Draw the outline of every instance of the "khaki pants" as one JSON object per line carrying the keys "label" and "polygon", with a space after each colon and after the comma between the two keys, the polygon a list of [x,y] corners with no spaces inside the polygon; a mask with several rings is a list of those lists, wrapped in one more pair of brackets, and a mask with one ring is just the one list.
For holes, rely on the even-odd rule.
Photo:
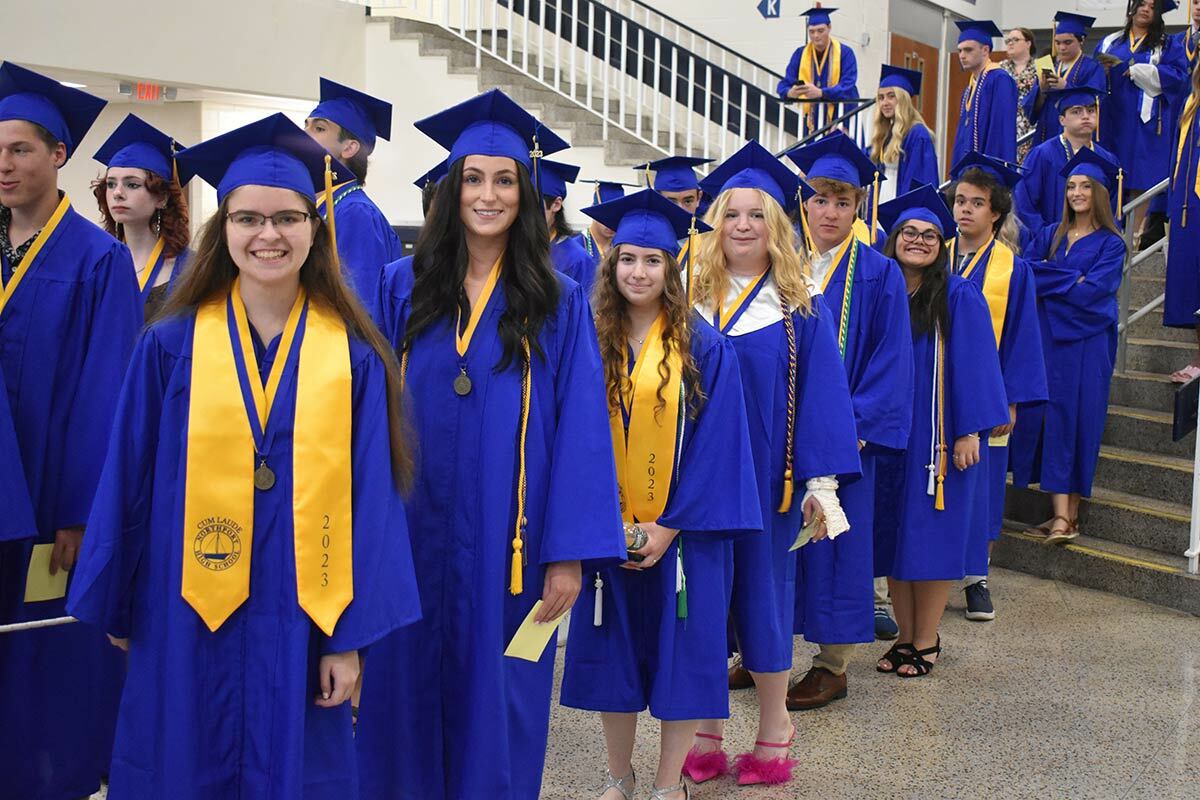
{"label": "khaki pants", "polygon": [[813,667],[823,668],[835,675],[841,676],[846,672],[850,657],[857,645],[851,644],[819,644],[820,651],[813,657]]}

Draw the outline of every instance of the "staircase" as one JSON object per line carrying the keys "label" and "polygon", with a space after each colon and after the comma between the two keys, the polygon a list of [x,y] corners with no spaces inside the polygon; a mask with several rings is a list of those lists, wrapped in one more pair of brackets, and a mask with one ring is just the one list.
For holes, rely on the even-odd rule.
{"label": "staircase", "polygon": [[[1183,554],[1188,545],[1193,476],[1194,432],[1178,443],[1171,440],[1175,386],[1169,379],[1170,373],[1188,361],[1196,346],[1193,331],[1162,328],[1161,308],[1134,323],[1129,332],[1127,370],[1113,376],[1107,420],[1092,498],[1081,505],[1080,526],[1085,535],[1066,545],[1047,545],[1022,531],[1051,517],[1050,497],[1038,490],[1008,487],[1004,531],[994,550],[992,564],[1126,596],[1200,615],[1200,576],[1188,575]],[[1163,292],[1166,259],[1159,253],[1138,266],[1130,276],[1131,308],[1140,308]]]}

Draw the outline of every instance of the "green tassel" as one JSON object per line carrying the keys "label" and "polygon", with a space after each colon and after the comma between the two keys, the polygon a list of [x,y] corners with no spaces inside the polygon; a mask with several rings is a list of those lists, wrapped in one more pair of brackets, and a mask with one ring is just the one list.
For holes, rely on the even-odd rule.
{"label": "green tassel", "polygon": [[677,593],[677,618],[686,620],[688,617],[688,609],[687,590],[686,587]]}

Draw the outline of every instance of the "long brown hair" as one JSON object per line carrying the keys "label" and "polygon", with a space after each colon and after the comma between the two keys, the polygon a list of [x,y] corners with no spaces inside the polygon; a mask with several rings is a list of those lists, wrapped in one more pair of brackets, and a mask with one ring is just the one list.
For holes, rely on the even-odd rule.
{"label": "long brown hair", "polygon": [[[628,397],[633,387],[626,368],[630,325],[628,315],[628,302],[618,289],[616,272],[621,246],[610,248],[599,266],[592,297],[593,312],[604,370],[609,408],[618,408],[623,396]],[[661,300],[666,319],[662,334],[664,353],[657,370],[661,380],[657,389],[656,419],[666,407],[664,392],[671,375],[668,359],[674,351],[680,353],[688,416],[694,418],[704,401],[700,374],[691,352],[691,314],[677,261],[671,253],[661,251],[664,257],[665,283]]]}
{"label": "long brown hair", "polygon": [[[312,198],[301,195],[312,220],[315,233],[311,249],[299,273],[300,283],[310,300],[331,310],[343,320],[349,333],[366,341],[382,360],[385,371],[391,458],[394,482],[403,491],[411,485],[415,467],[403,405],[400,367],[392,349],[343,278],[323,220],[319,216]],[[152,322],[173,315],[192,312],[204,303],[227,295],[239,271],[230,254],[225,224],[230,205],[228,196],[216,212],[201,229],[194,258]],[[370,425],[374,421],[359,421]]]}
{"label": "long brown hair", "polygon": [[[1111,208],[1111,199],[1107,188],[1101,183],[1090,176],[1082,176],[1087,178],[1092,188],[1092,203],[1091,216],[1098,229],[1107,229],[1123,240],[1122,234],[1116,225]],[[1050,248],[1046,256],[1047,260],[1054,260],[1058,248],[1076,220],[1076,213],[1064,195],[1064,204],[1063,215],[1059,225],[1055,232]]]}
{"label": "long brown hair", "polygon": [[[166,198],[166,204],[160,211],[160,234],[164,240],[163,252],[166,258],[174,258],[187,249],[190,239],[188,202],[177,179],[165,180],[154,172],[143,170],[144,175],[144,188],[157,199]],[[112,216],[107,203],[107,169],[104,176],[93,181],[91,187],[99,208],[102,225],[108,233],[121,241],[125,241],[123,224],[117,223]]]}
{"label": "long brown hair", "polygon": [[[804,317],[812,314],[812,299],[805,277],[806,272],[805,261],[799,251],[795,231],[786,213],[776,200],[760,189],[754,189],[759,193],[768,231],[768,254],[776,287],[785,306],[799,310]],[[697,254],[698,268],[693,298],[696,304],[703,308],[712,308],[725,301],[730,284],[721,233],[732,190],[728,190],[717,196],[704,219],[714,230],[701,236]]]}

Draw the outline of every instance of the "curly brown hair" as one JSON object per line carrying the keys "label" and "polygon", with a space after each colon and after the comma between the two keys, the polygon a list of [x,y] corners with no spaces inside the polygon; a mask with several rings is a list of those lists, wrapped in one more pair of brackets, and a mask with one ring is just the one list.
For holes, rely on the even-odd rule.
{"label": "curly brown hair", "polygon": [[[161,209],[160,234],[164,240],[164,253],[167,258],[174,258],[187,249],[190,241],[189,213],[186,198],[178,181],[173,177],[169,182],[155,173],[143,170],[145,177],[145,187],[157,200],[166,197],[166,205]],[[120,241],[124,241],[123,226],[115,221],[108,207],[106,191],[107,170],[103,176],[93,181],[91,187],[100,211],[102,227]]]}
{"label": "curly brown hair", "polygon": [[[626,362],[629,332],[628,302],[617,287],[616,267],[622,248],[618,246],[609,250],[599,266],[592,297],[593,312],[605,377],[607,398],[610,408],[619,408],[622,396],[628,397],[632,389]],[[664,354],[657,368],[660,379],[656,394],[658,400],[655,410],[656,420],[667,406],[664,392],[671,375],[668,359],[676,350],[680,353],[688,416],[694,418],[705,400],[701,384],[701,377],[691,352],[691,314],[677,261],[673,254],[662,250],[664,258],[665,284],[661,303],[667,319],[662,333]]]}

